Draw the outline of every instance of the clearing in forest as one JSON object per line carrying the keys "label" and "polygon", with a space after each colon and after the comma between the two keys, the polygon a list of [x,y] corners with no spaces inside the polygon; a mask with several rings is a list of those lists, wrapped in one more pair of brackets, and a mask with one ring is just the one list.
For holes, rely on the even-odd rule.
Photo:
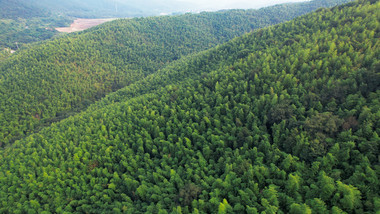
{"label": "clearing in forest", "polygon": [[57,31],[62,32],[70,33],[73,32],[85,30],[92,27],[96,26],[109,21],[115,20],[115,18],[110,18],[106,19],[77,19],[68,27],[55,28]]}

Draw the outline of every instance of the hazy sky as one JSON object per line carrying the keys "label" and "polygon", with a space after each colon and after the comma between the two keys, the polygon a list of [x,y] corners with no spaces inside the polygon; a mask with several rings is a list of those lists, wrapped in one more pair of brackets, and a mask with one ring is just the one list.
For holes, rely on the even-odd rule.
{"label": "hazy sky", "polygon": [[271,5],[290,2],[298,2],[307,1],[305,0],[177,0],[179,1],[195,3],[199,5],[198,7],[205,9],[223,9],[242,8],[258,8],[266,6]]}

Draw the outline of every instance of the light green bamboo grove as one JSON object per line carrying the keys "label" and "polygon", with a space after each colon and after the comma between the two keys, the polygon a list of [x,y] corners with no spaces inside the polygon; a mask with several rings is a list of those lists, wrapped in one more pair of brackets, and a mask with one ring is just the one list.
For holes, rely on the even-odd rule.
{"label": "light green bamboo grove", "polygon": [[178,16],[155,17],[121,20],[114,21],[84,32],[65,36],[25,50],[0,63],[0,146],[6,146],[18,139],[38,131],[45,126],[79,112],[105,95],[124,87],[153,73],[181,57],[207,49],[258,28],[264,27],[288,20],[320,7],[339,3],[332,0],[325,5],[323,1],[312,2],[277,6],[260,10],[239,10],[225,11],[213,13],[189,14]]}
{"label": "light green bamboo grove", "polygon": [[363,0],[329,9],[322,9],[289,22],[253,32],[206,51],[187,56],[107,96],[84,111],[41,130],[0,151],[0,212],[7,213],[269,213],[376,213],[380,208],[379,188],[380,78],[379,2]]}

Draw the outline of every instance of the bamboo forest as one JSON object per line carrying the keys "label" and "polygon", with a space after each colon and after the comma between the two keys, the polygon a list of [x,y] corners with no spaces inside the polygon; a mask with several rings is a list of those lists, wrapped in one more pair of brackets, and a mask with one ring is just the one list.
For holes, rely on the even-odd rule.
{"label": "bamboo forest", "polygon": [[376,0],[337,1],[331,0],[314,0],[301,3],[282,4],[255,10],[227,10],[176,15],[118,19],[81,32],[51,36],[30,44],[13,54],[4,50],[0,54],[0,213],[177,213],[250,213],[271,214],[278,213],[307,214],[380,213],[380,2]]}

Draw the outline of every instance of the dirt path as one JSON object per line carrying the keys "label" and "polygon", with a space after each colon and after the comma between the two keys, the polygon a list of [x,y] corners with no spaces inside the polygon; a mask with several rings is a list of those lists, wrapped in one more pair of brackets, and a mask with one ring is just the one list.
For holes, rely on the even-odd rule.
{"label": "dirt path", "polygon": [[80,31],[93,27],[106,22],[110,21],[115,20],[115,18],[112,18],[108,19],[77,19],[72,23],[70,27],[56,28],[55,29],[60,32],[64,32],[69,33],[73,32]]}

